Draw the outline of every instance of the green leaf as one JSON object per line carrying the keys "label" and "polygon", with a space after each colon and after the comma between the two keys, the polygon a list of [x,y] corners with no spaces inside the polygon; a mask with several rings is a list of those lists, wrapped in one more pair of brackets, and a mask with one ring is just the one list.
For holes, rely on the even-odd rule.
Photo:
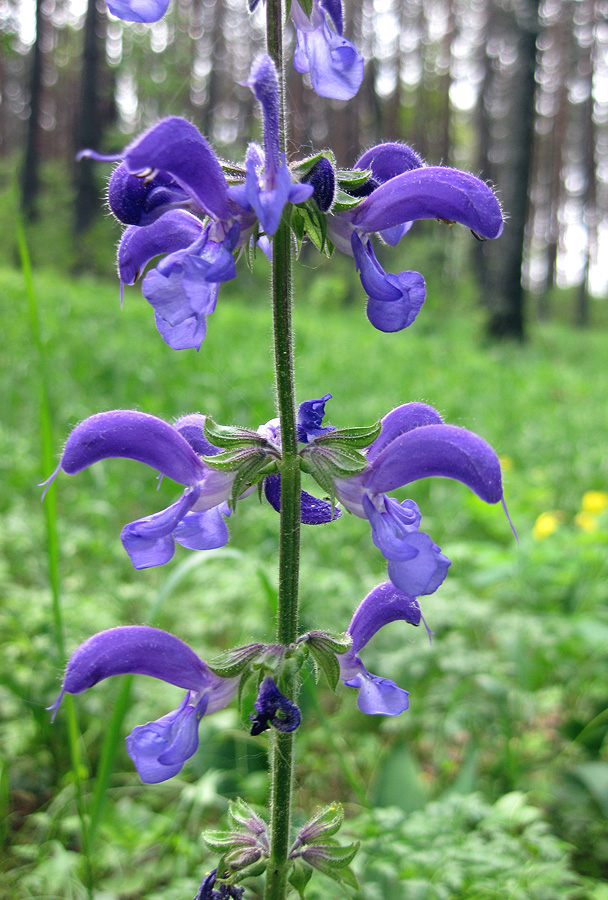
{"label": "green leaf", "polygon": [[574,767],[569,774],[579,780],[587,789],[596,802],[606,818],[608,819],[608,763],[597,760],[582,763]]}
{"label": "green leaf", "polygon": [[265,645],[261,643],[252,643],[252,644],[228,650],[214,658],[208,663],[208,667],[216,674],[222,677],[234,677],[242,673],[251,663],[260,652],[264,649]]}
{"label": "green leaf", "polygon": [[226,177],[230,181],[237,181],[241,182],[245,180],[246,174],[246,170],[241,166],[231,163],[225,162],[221,162],[221,167]]}
{"label": "green leaf", "polygon": [[304,892],[313,873],[313,869],[302,860],[299,859],[294,861],[292,871],[289,877],[289,882],[299,895],[301,900],[305,900],[305,896]]}

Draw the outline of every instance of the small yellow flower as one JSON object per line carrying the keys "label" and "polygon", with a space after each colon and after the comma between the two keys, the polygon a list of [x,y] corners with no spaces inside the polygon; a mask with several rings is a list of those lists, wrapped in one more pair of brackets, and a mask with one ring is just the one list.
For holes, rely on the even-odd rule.
{"label": "small yellow flower", "polygon": [[575,516],[574,520],[577,527],[586,532],[592,532],[598,530],[599,526],[597,520],[597,518],[587,511],[583,510]]}
{"label": "small yellow flower", "polygon": [[586,491],[583,496],[581,506],[582,512],[593,515],[597,515],[603,512],[608,506],[608,493],[601,491]]}
{"label": "small yellow flower", "polygon": [[514,466],[513,459],[508,456],[504,456],[500,455],[499,458],[500,465],[503,472],[507,472],[512,470]]}
{"label": "small yellow flower", "polygon": [[533,527],[532,532],[533,538],[538,541],[542,541],[554,533],[557,529],[564,516],[561,511],[548,511],[540,514],[537,519]]}

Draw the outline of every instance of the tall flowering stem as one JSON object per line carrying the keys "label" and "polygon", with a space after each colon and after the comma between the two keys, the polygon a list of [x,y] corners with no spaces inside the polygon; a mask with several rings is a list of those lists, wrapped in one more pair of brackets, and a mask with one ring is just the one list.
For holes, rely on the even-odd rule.
{"label": "tall flowering stem", "polygon": [[[282,442],[279,586],[277,622],[277,642],[288,647],[297,638],[300,537],[300,473],[297,436],[292,312],[293,308],[292,285],[292,247],[289,223],[284,216],[273,239],[272,284],[275,372]],[[265,900],[284,900],[287,886],[294,757],[295,732],[274,731],[271,755],[271,843],[269,864],[266,873]],[[283,54],[283,28],[284,12],[282,0],[267,0],[267,52],[275,63],[279,80],[279,145],[281,154],[287,151],[287,133],[285,103],[285,76]],[[288,698],[295,701],[296,685],[294,681],[285,689]]]}

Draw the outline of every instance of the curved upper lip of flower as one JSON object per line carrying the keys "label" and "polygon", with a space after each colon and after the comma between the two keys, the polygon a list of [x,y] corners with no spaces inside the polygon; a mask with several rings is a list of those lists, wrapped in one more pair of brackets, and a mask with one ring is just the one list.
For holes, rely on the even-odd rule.
{"label": "curved upper lip of flower", "polygon": [[379,232],[415,219],[434,218],[457,222],[464,225],[483,238],[493,239],[499,236],[503,227],[503,219],[500,206],[493,191],[481,180],[465,172],[447,167],[426,166],[403,172],[380,185],[353,210],[339,214],[349,219],[354,227],[365,233]]}

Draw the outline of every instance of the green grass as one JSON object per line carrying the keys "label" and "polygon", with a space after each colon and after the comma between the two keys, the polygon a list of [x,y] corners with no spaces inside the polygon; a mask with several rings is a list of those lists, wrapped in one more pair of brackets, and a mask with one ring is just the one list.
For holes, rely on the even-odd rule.
{"label": "green grass", "polygon": [[[482,319],[462,287],[450,293],[442,284],[459,275],[460,245],[456,239],[434,262],[432,244],[413,244],[408,266],[429,265],[429,299],[418,323],[401,335],[380,335],[366,321],[362,296],[346,264],[301,270],[296,316],[299,399],[333,393],[327,417],[336,427],[369,423],[406,400],[424,400],[439,408],[447,421],[478,431],[506,459],[505,496],[521,542],[517,546],[500,507],[487,507],[461,485],[443,480],[418,483],[407,493],[420,504],[425,528],[454,562],[445,585],[421,604],[434,638],[398,622],[384,629],[363,653],[368,667],[410,689],[411,709],[396,719],[365,717],[357,711],[353,691],[304,690],[297,774],[299,819],[335,797],[345,803],[349,830],[371,842],[355,867],[369,888],[356,897],[492,899],[508,883],[511,897],[605,899],[600,880],[608,874],[607,684],[608,644],[608,516],[604,511],[591,533],[575,524],[584,491],[608,489],[606,331],[575,332],[561,325],[536,326],[527,346],[487,346],[480,340]],[[87,897],[76,789],[80,782],[94,844],[94,883],[98,900],[183,900],[214,862],[199,840],[202,825],[221,821],[228,798],[238,794],[263,808],[267,792],[265,737],[253,741],[233,708],[202,721],[200,750],[178,778],[153,788],[140,785],[123,747],[128,730],[173,708],[179,691],[148,679],[107,681],[75,700],[82,730],[80,771],[76,780],[65,736],[66,710],[51,727],[47,712],[62,679],[46,552],[46,525],[37,484],[49,474],[40,453],[40,373],[28,316],[28,296],[20,270],[0,269],[3,346],[1,362],[0,620],[0,805],[9,811],[0,898]],[[188,641],[203,658],[252,639],[272,639],[278,517],[253,497],[241,503],[230,521],[230,553],[191,554],[179,547],[173,562],[160,570],[133,571],[118,538],[124,523],[165,506],[180,490],[165,479],[157,493],[154,473],[130,461],[110,460],[76,476],[57,479],[57,521],[64,639],[68,653],[93,632],[119,624],[153,621]],[[70,280],[43,269],[34,278],[56,460],[70,428],[87,415],[109,408],[137,408],[170,420],[190,411],[210,412],[217,422],[256,426],[275,415],[264,275],[243,276],[222,293],[200,353],[170,351],[153,329],[151,310],[136,288],[127,291],[122,313],[116,285],[89,279]],[[347,516],[328,526],[303,530],[302,626],[343,630],[365,592],[386,575],[366,522]],[[558,510],[558,530],[541,542],[531,536],[538,515]],[[333,896],[330,883],[315,875],[310,897]],[[478,855],[489,841],[493,863],[481,872]],[[511,819],[503,795],[522,799]],[[452,825],[432,843],[426,832]]]}

